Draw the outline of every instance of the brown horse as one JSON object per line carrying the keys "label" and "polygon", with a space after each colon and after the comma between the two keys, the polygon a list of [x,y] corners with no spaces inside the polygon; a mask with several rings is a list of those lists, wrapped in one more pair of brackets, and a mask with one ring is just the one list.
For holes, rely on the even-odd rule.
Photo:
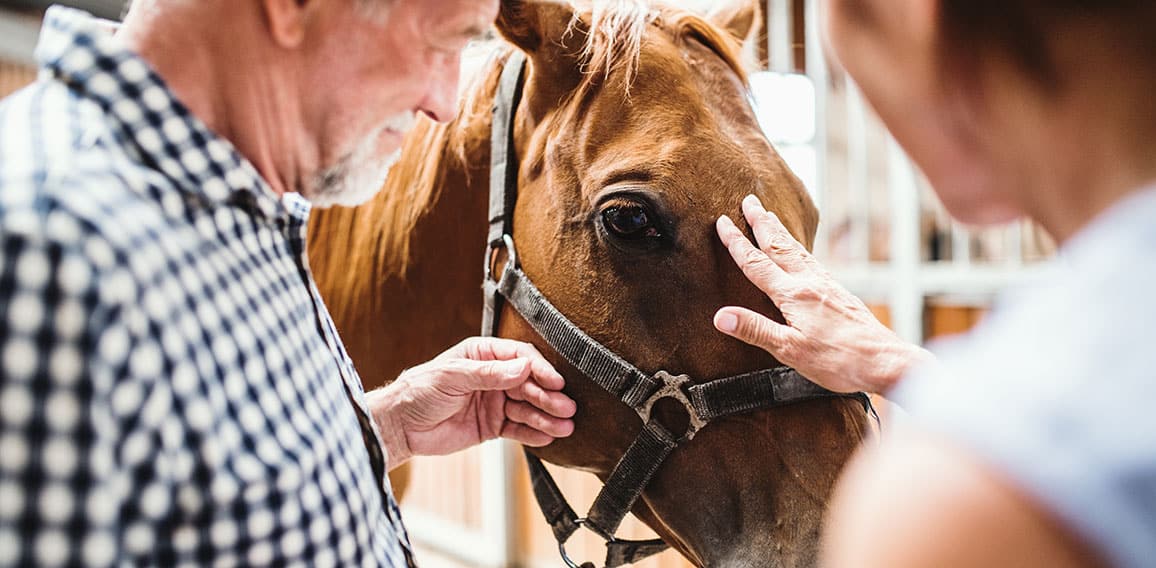
{"label": "brown horse", "polygon": [[[777,315],[777,310],[736,268],[714,234],[714,220],[723,213],[740,219],[739,202],[747,194],[756,194],[803,243],[811,243],[819,219],[806,192],[763,135],[751,110],[735,37],[746,37],[757,17],[757,6],[740,3],[707,20],[675,8],[652,8],[636,1],[618,0],[581,11],[559,2],[503,1],[497,27],[501,35],[529,58],[523,93],[514,125],[518,188],[513,228],[522,267],[548,299],[585,332],[648,373],[666,369],[702,380],[776,366],[770,355],[718,334],[711,325],[713,312],[724,304],[739,304]],[[311,226],[311,264],[348,348],[368,386],[382,383],[479,329],[482,307],[480,288],[486,239],[491,113],[506,48],[463,96],[459,118],[443,126],[424,121],[409,137],[382,193],[358,209],[317,211]],[[669,457],[632,511],[695,564],[702,566],[806,566],[814,563],[823,509],[839,469],[869,430],[863,406],[849,399],[825,399],[717,420]],[[637,414],[575,370],[508,307],[501,316],[500,335],[535,343],[567,378],[566,392],[579,403],[575,435],[534,452],[548,462],[592,472],[604,480],[643,426]],[[660,408],[657,412],[677,415],[680,409]]]}

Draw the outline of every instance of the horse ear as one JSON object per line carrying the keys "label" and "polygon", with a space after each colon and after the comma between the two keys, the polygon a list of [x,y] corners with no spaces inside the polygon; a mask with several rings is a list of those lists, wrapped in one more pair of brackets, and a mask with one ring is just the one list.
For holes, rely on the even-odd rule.
{"label": "horse ear", "polygon": [[741,42],[745,42],[754,30],[759,19],[761,10],[758,0],[730,0],[714,5],[706,18],[716,25],[727,30]]}
{"label": "horse ear", "polygon": [[565,36],[575,17],[574,7],[565,0],[501,0],[496,26],[501,35],[520,49],[532,55],[547,47],[546,38],[560,38]]}

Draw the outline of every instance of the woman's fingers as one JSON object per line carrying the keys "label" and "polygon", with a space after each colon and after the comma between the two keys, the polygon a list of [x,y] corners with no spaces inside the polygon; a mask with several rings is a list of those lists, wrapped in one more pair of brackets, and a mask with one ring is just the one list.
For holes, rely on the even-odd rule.
{"label": "woman's fingers", "polygon": [[743,200],[742,205],[744,216],[751,227],[759,248],[777,265],[787,272],[792,273],[804,271],[813,268],[817,265],[810,253],[791,234],[774,213],[767,211],[757,197],[750,195]]}
{"label": "woman's fingers", "polygon": [[720,331],[742,341],[770,352],[781,362],[789,365],[793,364],[796,348],[801,342],[802,336],[797,329],[778,323],[763,315],[745,308],[735,307],[724,307],[715,314],[714,325]]}
{"label": "woman's fingers", "polygon": [[721,216],[715,225],[720,239],[726,247],[731,257],[747,278],[772,299],[776,300],[776,290],[782,288],[783,282],[787,275],[766,253],[755,246],[738,228],[728,216]]}

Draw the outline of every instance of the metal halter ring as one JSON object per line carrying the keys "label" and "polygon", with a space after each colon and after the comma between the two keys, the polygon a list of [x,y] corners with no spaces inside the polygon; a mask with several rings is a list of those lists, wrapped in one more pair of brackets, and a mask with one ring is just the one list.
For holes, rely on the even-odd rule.
{"label": "metal halter ring", "polygon": [[503,234],[500,241],[491,242],[487,248],[487,257],[485,266],[484,281],[492,280],[494,272],[494,263],[497,259],[497,254],[503,247],[507,252],[507,265],[518,267],[518,259],[516,249],[511,235],[507,234]]}
{"label": "metal halter ring", "polygon": [[659,380],[663,383],[661,387],[636,409],[644,424],[649,423],[653,407],[656,402],[664,398],[675,399],[683,405],[689,417],[689,423],[686,431],[681,440],[691,440],[708,422],[702,419],[684,391],[683,387],[692,384],[689,375],[672,375],[665,371],[660,371],[653,375],[655,379]]}
{"label": "metal halter ring", "polygon": [[[569,557],[565,547],[566,541],[560,541],[558,547],[560,555],[566,567],[567,568],[589,568],[590,564],[586,563],[580,565],[576,563]],[[579,528],[585,527],[590,528],[587,517],[575,519],[574,524]],[[607,541],[608,545],[617,542],[615,538],[611,537]],[[598,530],[593,532],[600,534]]]}
{"label": "metal halter ring", "polygon": [[559,542],[558,547],[560,556],[564,563],[567,568],[581,568],[581,566],[575,563],[568,555],[565,546],[565,542]]}

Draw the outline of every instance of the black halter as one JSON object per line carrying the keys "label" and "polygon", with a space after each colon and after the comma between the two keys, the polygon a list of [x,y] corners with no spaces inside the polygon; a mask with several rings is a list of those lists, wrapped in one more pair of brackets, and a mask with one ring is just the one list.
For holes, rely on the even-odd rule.
{"label": "black halter", "polygon": [[[645,427],[620,459],[585,517],[577,516],[540,460],[526,452],[533,489],[541,509],[553,531],[566,567],[579,568],[566,554],[565,543],[582,526],[594,532],[607,541],[606,568],[628,565],[669,547],[660,539],[641,541],[620,540],[614,537],[623,519],[666,458],[678,445],[690,440],[713,419],[776,406],[829,397],[859,398],[870,411],[870,400],[862,393],[847,395],[834,393],[815,385],[787,366],[697,383],[689,377],[661,371],[649,376],[580,330],[544,297],[520,268],[511,229],[516,198],[518,171],[513,145],[513,117],[521,98],[526,58],[522,52],[515,50],[506,62],[493,109],[489,231],[485,261],[483,335],[494,336],[502,299],[508,302],[550,346],[587,377],[637,412]],[[654,404],[665,397],[681,402],[689,416],[689,426],[681,436],[672,433],[650,414]],[[508,257],[497,282],[492,278],[496,253],[504,249]],[[588,562],[581,568],[594,567]]]}

